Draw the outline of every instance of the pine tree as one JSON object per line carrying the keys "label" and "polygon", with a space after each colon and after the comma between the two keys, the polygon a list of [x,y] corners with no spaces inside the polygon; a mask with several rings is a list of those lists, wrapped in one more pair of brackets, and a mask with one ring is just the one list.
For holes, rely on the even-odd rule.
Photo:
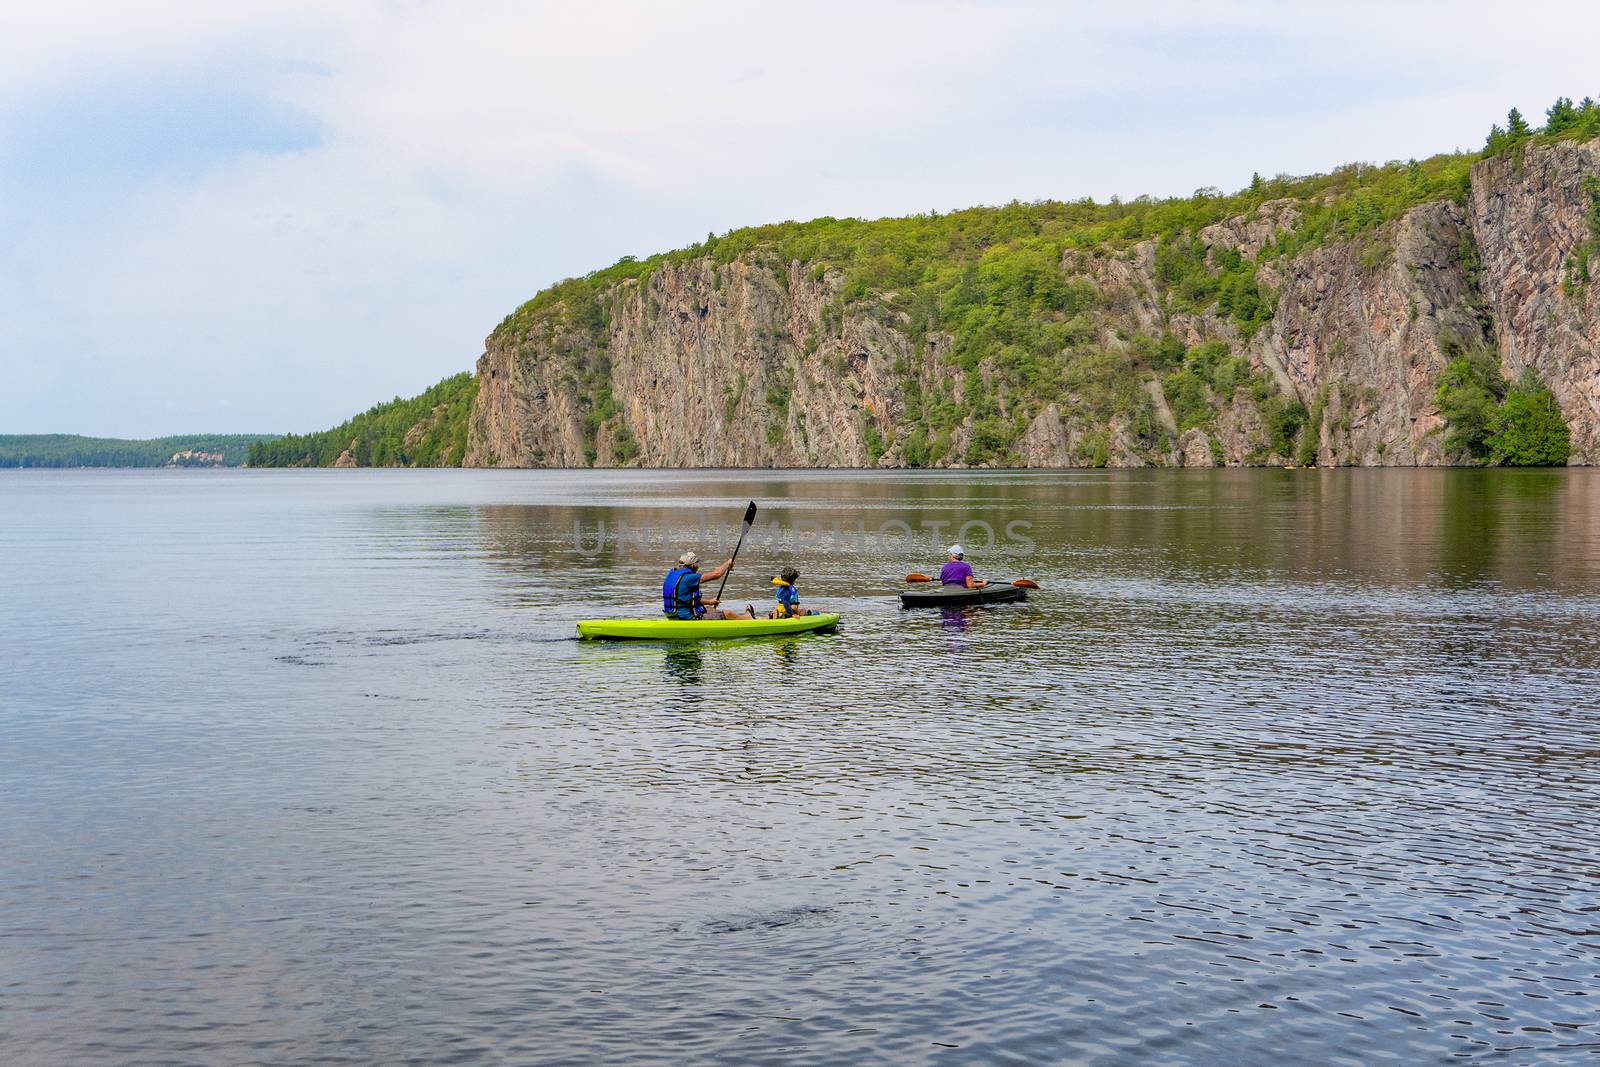
{"label": "pine tree", "polygon": [[1570,98],[1558,97],[1554,104],[1546,111],[1547,121],[1543,132],[1552,135],[1560,134],[1578,125],[1580,118],[1580,114]]}
{"label": "pine tree", "polygon": [[1600,137],[1600,104],[1586,96],[1579,106],[1579,119],[1577,127],[1578,135],[1581,139],[1587,140]]}
{"label": "pine tree", "polygon": [[1507,134],[1513,140],[1518,140],[1526,138],[1531,135],[1531,130],[1518,108],[1512,107],[1508,113]]}

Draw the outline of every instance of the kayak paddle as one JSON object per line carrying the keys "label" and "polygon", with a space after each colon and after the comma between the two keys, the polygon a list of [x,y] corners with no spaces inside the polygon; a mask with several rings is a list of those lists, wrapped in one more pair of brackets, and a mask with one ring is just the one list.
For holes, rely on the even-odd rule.
{"label": "kayak paddle", "polygon": [[728,574],[731,570],[743,540],[753,524],[757,513],[757,504],[751,500],[744,515],[742,529],[734,553],[730,558],[728,571],[724,571],[717,593],[716,601],[720,604],[722,592],[725,586]]}
{"label": "kayak paddle", "polygon": [[[922,583],[938,581],[936,578],[913,572],[907,575],[905,580],[909,583]],[[1040,589],[1038,583],[1030,579],[1019,579],[1006,583],[1002,582],[998,584],[1008,584],[1027,589]]]}

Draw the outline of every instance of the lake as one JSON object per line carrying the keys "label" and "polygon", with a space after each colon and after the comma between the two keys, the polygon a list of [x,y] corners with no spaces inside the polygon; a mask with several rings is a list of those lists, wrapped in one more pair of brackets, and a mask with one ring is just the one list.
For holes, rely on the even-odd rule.
{"label": "lake", "polygon": [[[1600,1048],[1600,471],[1279,470],[1017,473],[318,471],[0,472],[0,1056],[10,1063],[1199,1063],[1550,1062]],[[805,604],[844,613],[837,634],[684,646],[576,642],[575,619],[658,612],[661,575],[684,547],[714,563],[730,552],[749,499],[762,509],[728,585],[727,602],[770,604],[769,576],[792,562]],[[957,535],[980,574],[1039,581],[1028,603],[946,612],[899,608],[906,572],[936,569]]]}

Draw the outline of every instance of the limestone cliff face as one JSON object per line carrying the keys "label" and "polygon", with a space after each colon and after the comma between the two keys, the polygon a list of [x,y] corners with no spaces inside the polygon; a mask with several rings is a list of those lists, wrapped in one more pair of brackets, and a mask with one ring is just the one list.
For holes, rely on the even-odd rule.
{"label": "limestone cliff face", "polygon": [[[1426,203],[1358,238],[1321,243],[1292,258],[1268,258],[1257,278],[1273,302],[1273,317],[1248,337],[1216,310],[1178,314],[1165,311],[1152,240],[1115,254],[1068,254],[1059,269],[1094,287],[1093,344],[1114,352],[1152,336],[1173,334],[1189,345],[1220,340],[1256,373],[1257,386],[1210,397],[1216,415],[1202,428],[1179,427],[1158,371],[1140,370],[1133,403],[1110,416],[1071,391],[1026,398],[999,390],[999,418],[1019,429],[1004,462],[1038,467],[1244,464],[1292,462],[1277,450],[1261,403],[1261,381],[1306,409],[1311,451],[1319,464],[1430,465],[1449,463],[1434,391],[1451,354],[1485,345],[1497,351],[1508,378],[1531,366],[1553,390],[1572,431],[1573,463],[1600,461],[1600,284],[1562,287],[1566,259],[1589,235],[1584,177],[1600,174],[1600,142],[1541,145],[1474,165],[1468,201]],[[709,256],[670,264],[601,292],[597,318],[578,326],[558,316],[509,321],[493,334],[480,361],[466,457],[468,466],[899,466],[916,455],[907,412],[935,393],[960,402],[970,379],[951,357],[952,337],[917,333],[887,293],[844,299],[844,274],[758,250],[720,264]],[[1209,262],[1234,250],[1249,259],[1301,221],[1294,203],[1270,200],[1256,212],[1200,231]],[[961,466],[976,427],[970,415],[948,430],[938,465]]]}

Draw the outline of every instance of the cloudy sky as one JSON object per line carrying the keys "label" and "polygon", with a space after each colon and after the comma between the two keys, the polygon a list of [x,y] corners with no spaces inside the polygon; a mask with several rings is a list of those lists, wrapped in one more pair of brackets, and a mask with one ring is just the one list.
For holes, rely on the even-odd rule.
{"label": "cloudy sky", "polygon": [[1185,194],[1200,186],[1241,187],[1254,171],[1302,173],[1476,145],[1512,103],[1537,116],[1557,95],[1600,95],[1600,22],[1590,4],[1127,2],[594,3],[244,0],[131,3],[13,0],[0,5],[0,431],[142,436],[186,431],[309,431],[473,365],[488,331],[512,308],[551,281],[747,224],[830,215],[882,216],[1019,199]]}

